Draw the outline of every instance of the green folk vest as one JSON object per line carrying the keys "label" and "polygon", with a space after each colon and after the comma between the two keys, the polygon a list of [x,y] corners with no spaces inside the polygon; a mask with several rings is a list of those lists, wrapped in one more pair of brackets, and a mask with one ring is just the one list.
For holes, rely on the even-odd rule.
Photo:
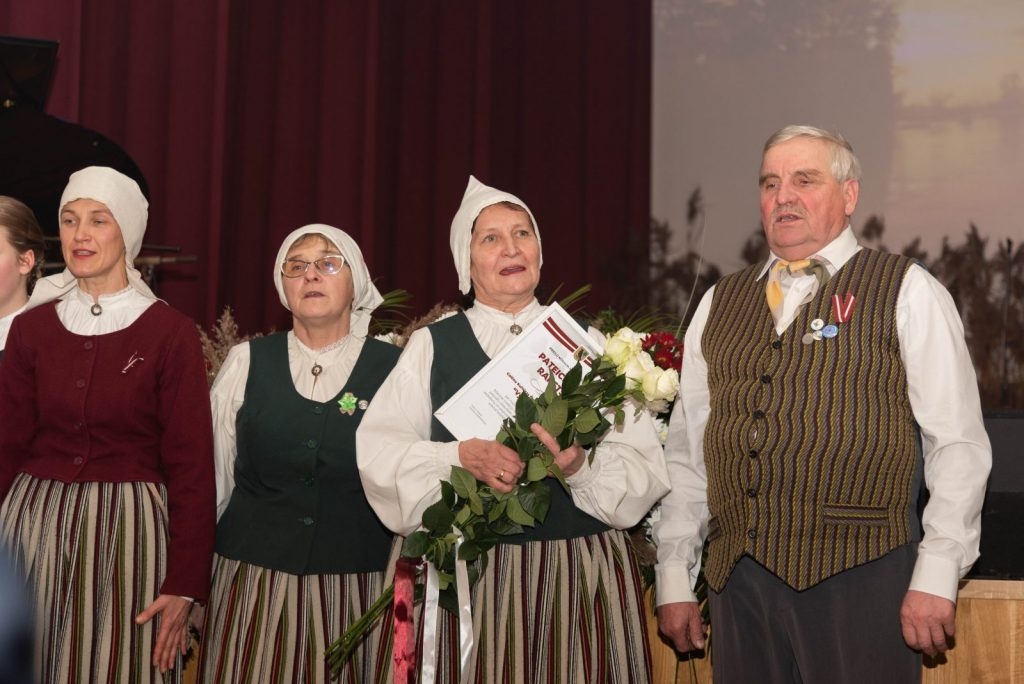
{"label": "green folk vest", "polygon": [[[434,357],[430,379],[431,405],[438,408],[491,360],[480,346],[465,314],[461,313],[429,325],[434,347]],[[577,508],[569,495],[556,480],[548,477],[545,481],[551,492],[551,505],[543,524],[525,530],[523,534],[502,537],[502,543],[520,544],[534,541],[566,539],[596,534],[609,530],[608,526]],[[432,418],[431,440],[441,442],[455,441],[454,437],[436,418]]]}
{"label": "green folk vest", "polygon": [[365,411],[357,407],[353,415],[342,414],[337,401],[348,391],[359,400],[370,401],[394,365],[401,350],[391,345],[367,338],[347,384],[334,398],[325,402],[312,401],[297,394],[289,370],[285,332],[250,340],[251,360],[244,400],[236,419],[238,453],[235,465],[235,486],[228,506],[218,523],[216,549],[221,556],[293,574],[340,574],[381,571],[385,570],[393,536],[376,517],[365,498],[356,466],[355,431]]}
{"label": "green folk vest", "polygon": [[[896,329],[896,302],[910,259],[863,249],[847,262],[802,309],[785,333],[777,335],[764,296],[764,278],[758,279],[759,265],[725,277],[716,288],[701,346],[708,365],[710,411],[704,435],[704,455],[708,478],[709,552],[705,573],[711,588],[721,591],[739,557],[747,554],[796,590],[804,590],[835,574],[880,557],[917,537],[916,499],[920,478],[917,436]],[[833,324],[832,294],[856,296],[852,315],[835,337],[803,343],[814,319]]]}

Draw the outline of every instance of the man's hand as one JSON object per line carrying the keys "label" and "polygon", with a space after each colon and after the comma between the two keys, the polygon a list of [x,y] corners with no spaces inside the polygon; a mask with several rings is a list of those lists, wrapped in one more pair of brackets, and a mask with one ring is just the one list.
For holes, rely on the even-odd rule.
{"label": "man's hand", "polygon": [[697,602],[678,602],[665,604],[657,607],[657,616],[659,631],[672,643],[676,650],[682,653],[703,649],[705,645],[705,628]]}
{"label": "man's hand", "polygon": [[900,613],[903,637],[909,646],[930,656],[946,651],[949,647],[948,638],[955,635],[955,604],[948,599],[920,591],[908,590],[905,596]]}

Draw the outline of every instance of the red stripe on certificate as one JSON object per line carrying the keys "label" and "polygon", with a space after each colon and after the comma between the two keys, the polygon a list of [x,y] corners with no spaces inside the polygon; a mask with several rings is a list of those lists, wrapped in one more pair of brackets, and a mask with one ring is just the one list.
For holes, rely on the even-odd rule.
{"label": "red stripe on certificate", "polygon": [[[543,325],[553,337],[574,355],[579,347],[573,341],[558,325],[553,318],[549,318],[544,321]],[[583,360],[584,364],[589,367],[593,367],[593,362],[588,353]]]}
{"label": "red stripe on certificate", "polygon": [[560,327],[555,322],[553,318],[549,318],[544,321],[544,327],[565,347],[570,351],[574,353],[576,346]]}

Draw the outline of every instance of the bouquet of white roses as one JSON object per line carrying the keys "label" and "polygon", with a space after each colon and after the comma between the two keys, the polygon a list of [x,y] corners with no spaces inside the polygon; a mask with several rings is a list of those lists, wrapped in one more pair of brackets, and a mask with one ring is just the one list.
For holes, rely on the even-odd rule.
{"label": "bouquet of white roses", "polygon": [[[541,396],[519,395],[513,416],[505,420],[495,440],[515,450],[526,466],[516,488],[508,493],[498,492],[473,477],[467,470],[453,465],[450,479],[441,483],[441,499],[423,511],[422,527],[403,542],[402,557],[423,559],[436,569],[440,606],[457,614],[456,563],[465,563],[470,587],[485,570],[489,551],[505,536],[522,533],[524,528],[544,523],[550,503],[550,491],[543,480],[552,476],[569,488],[551,453],[532,432],[531,426],[537,422],[565,448],[574,443],[586,449],[594,447],[611,428],[625,422],[625,402],[632,399],[636,411],[664,412],[679,390],[679,376],[676,367],[662,368],[651,356],[658,351],[645,341],[659,334],[663,348],[669,339],[679,343],[670,333],[640,334],[623,327],[607,340],[604,353],[597,359],[579,358],[586,352],[578,353],[577,362],[558,386],[554,372]],[[369,611],[329,648],[327,654],[332,671],[340,669],[394,597],[394,587],[389,587]]]}

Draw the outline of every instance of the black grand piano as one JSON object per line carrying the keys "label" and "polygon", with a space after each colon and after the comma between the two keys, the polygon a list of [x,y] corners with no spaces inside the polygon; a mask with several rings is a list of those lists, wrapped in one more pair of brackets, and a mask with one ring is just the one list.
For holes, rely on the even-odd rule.
{"label": "black grand piano", "polygon": [[149,198],[148,185],[139,167],[121,147],[98,132],[47,114],[45,109],[57,60],[58,43],[51,41],[16,37],[0,36],[0,193],[17,198],[32,208],[47,235],[56,236],[58,229],[58,205],[61,194],[72,172],[91,165],[110,166],[135,179],[145,195]]}
{"label": "black grand piano", "polygon": [[[0,194],[17,198],[32,209],[48,239],[47,258],[43,268],[49,272],[63,267],[58,245],[58,214],[60,197],[70,175],[77,170],[94,165],[112,167],[136,180],[145,196],[150,197],[148,186],[142,171],[126,151],[99,132],[47,114],[45,109],[57,63],[58,43],[54,41],[0,35]],[[150,285],[154,285],[156,265],[196,261],[196,256],[179,255],[180,247],[143,244],[143,254],[134,261]]]}

